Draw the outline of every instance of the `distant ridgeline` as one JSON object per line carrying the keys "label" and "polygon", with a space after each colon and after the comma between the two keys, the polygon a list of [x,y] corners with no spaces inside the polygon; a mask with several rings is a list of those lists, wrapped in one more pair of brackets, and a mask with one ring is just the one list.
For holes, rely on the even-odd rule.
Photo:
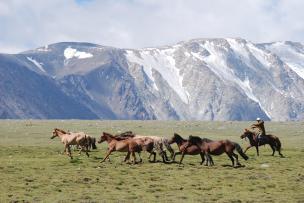
{"label": "distant ridgeline", "polygon": [[302,120],[304,116],[304,44],[289,42],[278,42],[262,44],[255,44],[242,39],[196,39],[178,43],[174,45],[155,48],[133,49],[122,49],[86,43],[72,43],[66,42],[54,44],[17,54],[0,54],[0,118],[4,119],[9,118],[23,119],[27,118],[48,119],[142,119],[177,120],[252,120],[259,116],[265,120],[281,121],[290,120]]}

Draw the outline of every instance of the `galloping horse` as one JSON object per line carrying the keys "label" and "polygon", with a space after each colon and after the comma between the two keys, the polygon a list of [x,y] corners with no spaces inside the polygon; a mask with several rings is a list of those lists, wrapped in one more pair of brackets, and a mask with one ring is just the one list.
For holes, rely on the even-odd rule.
{"label": "galloping horse", "polygon": [[143,150],[150,151],[152,151],[153,147],[153,141],[148,139],[136,139],[125,137],[117,137],[105,132],[103,132],[103,133],[98,141],[98,143],[103,143],[101,142],[107,141],[108,145],[108,151],[105,157],[101,162],[104,162],[109,156],[113,151],[126,152],[127,152],[127,154],[124,160],[126,162],[129,158],[130,154],[131,154],[133,159],[132,162],[136,164],[136,159],[135,152],[139,153]]}
{"label": "galloping horse", "polygon": [[276,150],[277,150],[280,156],[283,157],[284,157],[281,153],[281,143],[278,137],[274,135],[269,134],[265,136],[258,142],[257,139],[256,135],[252,132],[246,129],[245,129],[243,133],[240,137],[242,139],[247,137],[249,140],[249,145],[245,150],[244,152],[245,154],[247,150],[254,146],[256,147],[256,151],[258,156],[259,156],[259,146],[266,145],[264,144],[269,144],[273,152],[272,155],[273,157]]}
{"label": "galloping horse", "polygon": [[[146,136],[134,134],[132,131],[126,131],[126,132],[116,135],[116,137],[121,138],[128,138],[126,137],[133,138],[140,138],[144,139],[148,138],[153,140],[154,142],[154,150],[158,152],[158,153],[162,158],[164,163],[166,163],[167,160],[168,162],[168,158],[165,150],[164,147],[171,153],[171,157],[172,159],[174,155],[174,151],[173,149],[170,145],[169,143],[169,139],[167,138],[156,136]],[[153,160],[155,163],[155,151],[154,153],[150,153],[149,160],[152,154],[154,155],[154,160]]]}
{"label": "galloping horse", "polygon": [[[89,158],[88,150],[88,146],[89,142],[88,139],[88,135],[82,132],[78,133],[68,133],[63,130],[56,128],[55,128],[53,132],[53,136],[50,138],[52,139],[58,136],[61,140],[61,141],[64,145],[64,151],[71,159],[73,158],[71,152],[70,147],[71,145],[75,145],[80,146],[80,150],[79,153],[80,155],[81,151],[85,151],[86,154]],[[67,151],[68,149],[68,153]]]}
{"label": "galloping horse", "polygon": [[[169,140],[169,144],[171,144],[176,143],[178,147],[179,151],[174,153],[173,160],[172,160],[174,163],[176,155],[181,154],[184,152],[184,154],[191,155],[196,155],[200,154],[202,161],[201,163],[202,165],[205,160],[204,155],[201,151],[199,147],[196,145],[189,145],[189,144],[188,140],[182,138],[179,134],[175,133],[174,132],[174,136]],[[179,163],[181,164],[183,159],[181,159]],[[212,159],[211,156],[210,159]]]}
{"label": "galloping horse", "polygon": [[[247,161],[248,157],[243,151],[239,144],[236,143],[228,140],[212,141],[211,142],[196,136],[189,136],[189,142],[190,146],[193,145],[197,145],[200,149],[202,153],[207,155],[207,164],[209,163],[209,165],[213,165],[213,161],[212,160],[208,160],[209,159],[209,155],[220,155],[224,153],[226,153],[232,162],[232,166],[235,167],[234,160],[235,157],[237,166],[241,165],[238,160],[238,155],[234,153],[235,148],[239,154]],[[184,156],[185,152],[181,155]]]}

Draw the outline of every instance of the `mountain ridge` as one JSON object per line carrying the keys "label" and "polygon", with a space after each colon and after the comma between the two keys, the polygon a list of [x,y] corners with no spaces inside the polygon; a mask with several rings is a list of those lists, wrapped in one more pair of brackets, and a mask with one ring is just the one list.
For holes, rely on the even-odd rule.
{"label": "mountain ridge", "polygon": [[[304,116],[304,47],[302,43],[292,42],[255,43],[239,38],[199,38],[186,41],[182,41],[172,45],[157,47],[150,47],[139,49],[123,49],[89,43],[73,42],[61,42],[40,47],[13,55],[12,61],[19,61],[23,66],[39,75],[49,78],[55,86],[69,98],[81,106],[83,115],[96,114],[91,118],[112,119],[145,119],[174,120],[251,120],[258,116],[266,120],[282,121],[287,120],[302,120]],[[13,118],[29,118],[26,114],[18,117],[18,112]],[[5,109],[5,105],[0,105],[0,109]],[[49,118],[45,114],[42,118]],[[30,114],[35,118],[35,113]],[[26,83],[22,86],[26,89]],[[4,88],[3,94],[7,93]],[[14,94],[10,92],[12,98]]]}

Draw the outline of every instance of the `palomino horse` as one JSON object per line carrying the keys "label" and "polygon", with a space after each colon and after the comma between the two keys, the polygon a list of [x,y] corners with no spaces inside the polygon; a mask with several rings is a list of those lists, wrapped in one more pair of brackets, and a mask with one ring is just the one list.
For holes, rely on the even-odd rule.
{"label": "palomino horse", "polygon": [[[235,157],[237,166],[241,166],[241,165],[238,160],[238,155],[234,153],[235,148],[239,154],[247,161],[248,157],[243,151],[239,144],[236,143],[228,140],[213,141],[209,142],[205,139],[195,136],[189,136],[189,142],[190,146],[192,145],[196,145],[200,148],[202,153],[208,155],[220,155],[224,153],[226,153],[229,158],[231,159],[233,168],[235,166],[234,161]],[[206,156],[207,158],[207,165],[209,161],[209,165],[213,165],[213,161],[212,160],[208,160],[208,156]],[[181,155],[184,156],[185,152]]]}
{"label": "palomino horse", "polygon": [[[89,158],[88,149],[88,141],[87,136],[86,134],[82,132],[78,133],[68,133],[63,130],[56,128],[55,128],[53,132],[53,136],[50,138],[52,139],[58,136],[61,140],[61,141],[64,145],[64,151],[71,159],[73,158],[71,152],[70,147],[71,145],[75,145],[80,146],[80,150],[79,153],[80,155],[81,151],[85,151],[86,154]],[[67,151],[68,149],[68,153]]]}
{"label": "palomino horse", "polygon": [[268,134],[270,135],[263,136],[263,137],[258,143],[256,135],[252,132],[246,129],[245,129],[243,134],[240,136],[241,138],[242,139],[247,137],[249,140],[249,146],[245,149],[244,153],[246,153],[247,150],[254,146],[256,147],[256,151],[258,156],[259,156],[259,146],[266,145],[264,144],[269,144],[273,152],[272,155],[273,157],[276,150],[277,150],[280,156],[283,157],[284,157],[281,153],[281,143],[278,137],[274,135]]}
{"label": "palomino horse", "polygon": [[[196,155],[200,154],[202,160],[201,164],[203,164],[205,160],[204,156],[200,149],[197,145],[189,145],[189,144],[188,140],[182,138],[179,134],[175,133],[174,132],[174,136],[169,140],[169,144],[171,144],[176,143],[178,147],[179,151],[174,153],[173,160],[172,160],[174,163],[176,155],[181,154],[184,152],[184,154],[191,155]],[[182,158],[180,161],[180,165],[182,162]],[[212,159],[211,156],[210,159]],[[210,141],[212,141],[211,139]]]}
{"label": "palomino horse", "polygon": [[174,151],[173,149],[170,145],[169,143],[169,139],[167,138],[156,136],[146,136],[134,134],[132,131],[126,131],[126,132],[116,135],[116,137],[119,137],[124,138],[122,137],[138,138],[144,139],[149,138],[153,140],[154,142],[154,153],[150,153],[149,160],[152,154],[154,155],[154,160],[153,160],[155,163],[155,151],[159,152],[158,153],[162,158],[164,163],[168,162],[168,158],[165,150],[164,147],[171,153],[171,157],[172,159],[174,155]]}
{"label": "palomino horse", "polygon": [[140,139],[135,139],[126,137],[120,138],[122,137],[117,137],[105,132],[104,131],[97,143],[101,143],[105,141],[108,143],[108,151],[106,155],[102,161],[100,162],[104,162],[109,156],[113,151],[126,152],[127,152],[127,156],[125,157],[124,162],[128,160],[131,153],[133,159],[132,162],[136,164],[136,159],[135,152],[139,153],[143,150],[150,151],[152,151],[153,147],[153,140],[145,139],[146,140]]}

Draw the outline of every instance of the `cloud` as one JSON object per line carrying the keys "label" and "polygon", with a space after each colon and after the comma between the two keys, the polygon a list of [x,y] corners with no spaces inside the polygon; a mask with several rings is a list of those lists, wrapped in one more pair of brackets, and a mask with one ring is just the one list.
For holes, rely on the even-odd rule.
{"label": "cloud", "polygon": [[202,0],[119,0],[112,1],[108,0],[43,0],[11,0],[0,3],[0,52],[12,53],[41,46],[52,43],[63,41],[82,41],[124,48],[135,48],[166,45],[193,38],[240,37],[256,42],[265,42],[281,40],[304,41],[304,25],[302,21],[304,17],[304,1],[298,0],[216,0],[212,1]]}

